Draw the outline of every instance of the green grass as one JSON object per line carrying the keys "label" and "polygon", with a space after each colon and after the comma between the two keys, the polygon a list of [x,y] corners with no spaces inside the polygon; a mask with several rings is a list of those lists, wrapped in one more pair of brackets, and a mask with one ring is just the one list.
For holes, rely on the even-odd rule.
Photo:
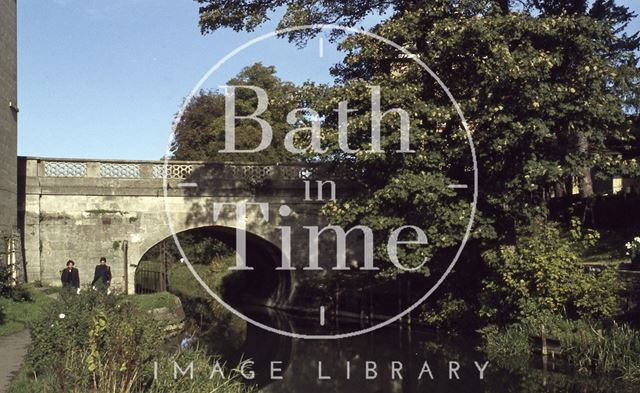
{"label": "green grass", "polygon": [[7,298],[0,298],[0,305],[5,315],[4,321],[0,326],[0,336],[8,335],[25,329],[29,323],[37,320],[43,316],[47,309],[55,300],[47,296],[44,290],[28,287],[29,290],[33,297],[33,301],[25,301],[17,302]]}
{"label": "green grass", "polygon": [[638,236],[638,230],[626,228],[625,229],[609,230],[599,230],[600,238],[596,246],[589,250],[587,252],[583,261],[588,263],[601,264],[627,262],[629,262],[629,257],[625,255],[626,251],[625,244],[636,236]]}
{"label": "green grass", "polygon": [[53,378],[49,376],[38,375],[38,382],[34,382],[33,375],[33,368],[28,364],[27,364],[20,368],[19,372],[15,375],[7,392],[10,393],[23,393],[43,391],[41,387],[47,383],[53,384]]}
{"label": "green grass", "polygon": [[562,351],[562,355],[576,371],[593,375],[610,375],[626,381],[636,383],[640,382],[640,333],[626,325],[614,323],[606,327],[602,323],[579,320],[568,320],[558,316],[545,318],[542,322],[525,321],[500,328],[490,326],[482,330],[484,341],[483,349],[487,352],[488,356],[500,363],[507,359],[527,359],[529,355],[529,336],[539,336],[540,324],[544,325],[549,338],[560,340]]}
{"label": "green grass", "polygon": [[[198,298],[209,299],[210,297],[193,276],[186,265],[179,265],[171,268],[169,275],[169,289],[171,292],[193,298]],[[194,269],[207,285],[214,291],[218,289],[223,276],[210,270],[208,266],[202,265],[193,265]]]}
{"label": "green grass", "polygon": [[[168,265],[169,279],[169,292],[180,296],[184,296],[192,298],[210,299],[210,297],[197,281],[188,268],[186,264],[173,263]],[[215,260],[212,265],[194,264],[192,266],[198,274],[207,284],[213,290],[219,292],[224,278],[234,273],[226,268],[235,264],[235,255]],[[150,271],[162,272],[162,262],[156,261],[141,261],[139,268]]]}
{"label": "green grass", "polygon": [[175,307],[177,298],[176,296],[168,292],[162,292],[158,293],[134,295],[127,298],[127,301],[129,301],[141,309],[145,311],[165,307],[170,308],[170,309]]}

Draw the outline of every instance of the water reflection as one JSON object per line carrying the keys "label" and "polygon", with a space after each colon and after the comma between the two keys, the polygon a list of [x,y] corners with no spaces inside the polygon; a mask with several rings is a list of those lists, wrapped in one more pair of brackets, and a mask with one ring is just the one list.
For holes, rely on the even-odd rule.
{"label": "water reflection", "polygon": [[[350,393],[355,392],[404,392],[408,393],[429,392],[633,392],[633,389],[609,378],[595,378],[567,373],[559,363],[543,365],[540,361],[499,362],[487,359],[486,355],[476,349],[479,344],[478,337],[454,336],[428,331],[390,326],[366,335],[338,340],[307,340],[293,339],[268,332],[248,324],[242,337],[236,337],[237,342],[222,354],[230,365],[247,358],[254,360],[255,379],[249,382],[259,385],[262,392],[276,393],[297,392],[309,393],[322,392]],[[315,322],[271,310],[245,309],[246,314],[263,323],[283,330],[313,332]],[[213,348],[220,348],[219,340],[230,340],[229,336],[212,334],[208,338]]]}

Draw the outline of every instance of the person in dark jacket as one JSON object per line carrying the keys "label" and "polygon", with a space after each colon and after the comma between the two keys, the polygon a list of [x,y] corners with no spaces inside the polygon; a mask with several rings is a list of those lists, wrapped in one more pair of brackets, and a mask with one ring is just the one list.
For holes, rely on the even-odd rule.
{"label": "person in dark jacket", "polygon": [[63,287],[71,287],[76,288],[78,291],[80,287],[79,271],[74,267],[75,263],[71,260],[68,260],[66,267],[62,272],[61,276],[61,280]]}
{"label": "person in dark jacket", "polygon": [[106,263],[106,258],[101,256],[99,265],[95,266],[94,278],[91,284],[94,288],[97,281],[101,281],[103,287],[108,288],[110,284],[112,277],[111,273],[110,268]]}

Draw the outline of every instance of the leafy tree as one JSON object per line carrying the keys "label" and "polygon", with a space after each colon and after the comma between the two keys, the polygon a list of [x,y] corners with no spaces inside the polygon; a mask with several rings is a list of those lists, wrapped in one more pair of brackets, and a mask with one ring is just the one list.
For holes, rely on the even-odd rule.
{"label": "leafy tree", "polygon": [[[633,141],[628,117],[637,107],[639,74],[634,51],[640,47],[637,35],[627,36],[621,31],[635,15],[612,0],[596,0],[590,7],[586,1],[531,0],[522,2],[481,0],[387,1],[366,0],[347,2],[305,0],[297,2],[238,0],[200,0],[200,27],[205,34],[221,27],[251,30],[267,19],[270,11],[287,6],[279,28],[312,23],[336,23],[353,27],[371,13],[384,13],[384,19],[370,30],[407,48],[439,76],[462,107],[475,143],[480,181],[478,206],[480,213],[473,234],[482,248],[496,251],[494,237],[505,247],[516,246],[518,229],[542,222],[550,197],[566,194],[563,187],[578,177],[583,199],[592,197],[592,171],[608,175],[639,173],[637,164],[621,151]],[[473,184],[469,150],[459,118],[446,95],[429,74],[396,50],[362,35],[333,35],[346,57],[332,69],[338,84],[329,90],[318,87],[325,93],[307,96],[312,108],[335,108],[340,101],[348,100],[350,108],[359,108],[348,120],[350,152],[345,152],[335,136],[340,121],[334,112],[323,119],[323,144],[328,150],[323,158],[343,170],[350,170],[358,178],[362,192],[347,200],[327,205],[324,210],[336,224],[346,227],[357,224],[369,225],[378,233],[388,235],[392,228],[409,223],[425,228],[430,241],[427,247],[409,246],[402,256],[408,265],[415,266],[427,256],[433,261],[432,270],[451,256],[461,238],[468,213],[469,195],[447,188],[451,183]],[[371,154],[371,112],[368,108],[372,85],[382,86],[381,108],[404,108],[411,116],[411,147],[416,154]],[[381,149],[394,153],[400,144],[397,115],[389,115],[381,124]],[[300,45],[319,31],[298,31],[287,34],[290,40]],[[507,257],[487,260],[491,270],[510,262]],[[382,260],[388,260],[380,243],[376,255]]]}
{"label": "leafy tree", "polygon": [[[279,28],[283,28],[304,25],[333,23],[348,26],[353,26],[365,17],[373,13],[383,13],[392,6],[400,10],[410,3],[384,0],[357,0],[348,2],[303,0],[294,2],[282,0],[265,1],[249,0],[234,0],[230,1],[218,0],[195,0],[201,5],[199,11],[200,18],[199,23],[203,35],[228,26],[236,31],[246,30],[251,31],[261,24],[269,20],[269,13],[281,7],[286,7],[286,11],[279,23]],[[303,45],[308,37],[306,32],[292,32],[289,37],[296,40]]]}
{"label": "leafy tree", "polygon": [[[473,131],[481,177],[481,210],[497,220],[499,234],[513,234],[515,224],[544,213],[545,202],[562,184],[581,176],[583,197],[591,196],[590,167],[607,174],[637,172],[637,166],[623,160],[616,148],[632,141],[624,109],[637,86],[637,69],[633,53],[622,49],[630,39],[616,37],[614,28],[591,16],[566,14],[541,17],[522,12],[501,13],[491,8],[450,9],[435,1],[432,6],[399,15],[377,28],[381,34],[408,47],[414,45],[421,58],[442,78],[460,103]],[[353,55],[348,54],[345,63],[359,66],[338,68],[339,73],[349,78],[368,77],[373,73],[384,73],[380,59],[381,50],[374,48],[361,50],[354,44]],[[440,112],[451,113],[432,88],[433,84],[421,79],[426,91],[422,95],[424,102],[440,104]],[[421,80],[414,72],[407,81]]]}
{"label": "leafy tree", "polygon": [[[351,27],[373,12],[385,12],[390,16],[372,30],[411,49],[440,76],[461,104],[474,132],[482,176],[484,210],[505,224],[506,232],[513,232],[513,224],[531,215],[540,214],[549,195],[560,193],[563,184],[579,176],[583,198],[592,196],[591,168],[606,174],[637,171],[637,167],[625,161],[611,146],[630,143],[629,125],[624,112],[625,105],[634,106],[638,82],[638,72],[634,51],[640,46],[637,34],[628,37],[622,31],[635,14],[611,0],[596,0],[590,8],[586,1],[531,0],[523,2],[525,7],[516,8],[516,2],[472,0],[460,1],[438,0],[427,3],[410,1],[357,1],[353,2],[315,1],[286,2],[198,0],[200,4],[200,27],[205,34],[221,27],[251,30],[267,19],[269,12],[287,4],[279,28],[312,23],[338,23]],[[357,35],[344,40],[341,47],[347,53],[345,61],[333,70],[340,81],[389,77],[390,70],[407,61],[380,44]],[[458,122],[447,102],[427,75],[419,72],[406,72],[401,80],[410,84],[420,93],[406,96],[413,89],[399,83],[397,102],[409,102],[417,97],[426,105],[432,105],[431,114],[444,110],[443,121]],[[314,31],[291,32],[288,38],[303,44]]]}
{"label": "leafy tree", "polygon": [[[234,254],[234,250],[221,241],[214,236],[216,235],[205,228],[178,233],[177,235],[184,252],[188,257],[191,263],[208,265],[215,259],[220,259]],[[163,261],[163,246],[169,262],[176,262],[180,260],[181,255],[173,239],[169,238],[157,244],[145,253],[144,260],[150,260]]]}
{"label": "leafy tree", "polygon": [[[596,27],[604,27],[606,31],[593,33],[594,28],[583,30],[584,38],[592,38],[595,45],[583,45],[577,40],[567,40],[571,46],[567,49],[580,48],[576,50],[569,50],[560,69],[562,73],[578,82],[582,82],[592,90],[600,82],[601,86],[598,90],[606,93],[613,92],[616,97],[627,110],[635,110],[637,95],[637,60],[634,52],[640,47],[640,38],[637,33],[630,36],[623,32],[634,15],[627,7],[616,5],[614,0],[598,0],[589,8],[586,0],[559,1],[555,0],[532,0],[532,5],[546,17],[568,17],[579,18],[588,17],[590,22],[596,22]],[[591,172],[592,166],[599,167],[598,161],[590,162],[591,150],[595,150],[597,154],[603,150],[601,145],[593,140],[599,137],[610,143],[612,139],[625,140],[624,135],[613,134],[609,131],[590,130],[592,125],[600,126],[589,117],[581,124],[575,124],[574,113],[570,113],[560,126],[566,128],[574,128],[572,133],[577,159],[583,163],[579,173],[581,197],[586,198],[593,197],[592,177]],[[609,73],[604,76],[597,73],[591,76],[587,74],[592,67],[597,72],[598,63],[590,67],[590,62],[595,57],[607,64]],[[612,168],[598,168],[610,175]],[[617,73],[621,74],[621,78],[616,78]],[[579,79],[584,73],[584,80]]]}
{"label": "leafy tree", "polygon": [[[252,162],[265,164],[294,161],[298,159],[284,148],[283,141],[288,126],[285,121],[287,113],[290,111],[296,87],[291,83],[283,81],[277,77],[275,67],[257,63],[244,69],[235,77],[228,81],[228,86],[258,86],[268,93],[269,105],[266,111],[259,116],[271,124],[273,131],[273,140],[269,147],[256,153],[229,153],[219,152],[225,148],[225,94],[209,91],[201,91],[188,105],[176,129],[173,149],[174,153],[172,158],[176,160],[193,160],[223,162]],[[235,128],[236,150],[249,150],[257,148],[261,141],[262,133],[260,126],[254,120],[238,119]],[[255,92],[246,88],[236,88],[235,112],[238,117],[252,114],[256,110],[258,99]]]}

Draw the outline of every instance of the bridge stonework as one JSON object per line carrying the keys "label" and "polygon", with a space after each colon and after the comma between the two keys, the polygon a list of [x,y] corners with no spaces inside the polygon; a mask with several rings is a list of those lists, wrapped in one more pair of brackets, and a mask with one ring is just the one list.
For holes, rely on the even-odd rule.
{"label": "bridge stonework", "polygon": [[[169,210],[174,232],[204,227],[236,228],[236,217],[232,208],[223,209],[217,221],[213,221],[213,202],[269,202],[269,221],[265,222],[257,208],[248,207],[246,231],[270,243],[280,250],[281,232],[275,226],[284,225],[292,228],[291,260],[295,266],[308,261],[308,232],[301,227],[307,225],[324,226],[320,210],[322,202],[304,200],[304,180],[313,175],[314,168],[295,165],[262,166],[251,164],[218,164],[198,162],[171,162],[168,168],[168,197],[165,202],[163,187],[164,161],[109,161],[36,158],[20,157],[19,207],[23,230],[23,243],[28,281],[40,280],[47,284],[60,285],[60,273],[69,258],[75,261],[83,284],[91,283],[94,267],[102,256],[106,257],[113,273],[112,285],[133,294],[135,268],[147,250],[172,235],[165,212]],[[283,203],[294,211],[289,217],[281,217],[277,211]],[[293,295],[296,285],[295,276],[285,294],[285,301]],[[321,264],[329,266],[335,263],[335,255],[322,258]],[[357,252],[348,252],[352,259],[357,258]],[[321,248],[326,247],[325,240],[321,239]],[[248,249],[257,245],[248,242]]]}

